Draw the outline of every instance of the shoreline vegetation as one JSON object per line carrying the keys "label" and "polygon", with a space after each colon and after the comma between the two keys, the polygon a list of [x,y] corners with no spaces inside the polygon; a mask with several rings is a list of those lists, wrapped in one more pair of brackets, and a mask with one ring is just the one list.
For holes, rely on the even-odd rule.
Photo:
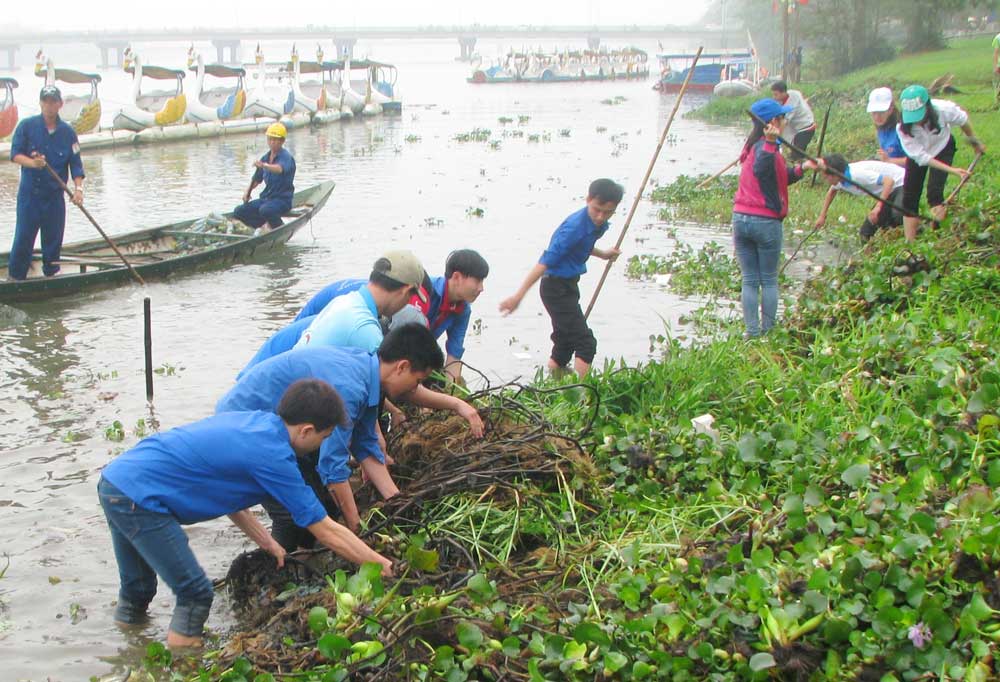
{"label": "shoreline vegetation", "polygon": [[[853,255],[846,264],[822,268],[805,281],[786,305],[782,323],[761,341],[743,342],[739,321],[705,323],[713,332],[688,346],[667,333],[658,337],[663,359],[633,368],[610,362],[580,385],[548,379],[479,396],[494,428],[494,440],[475,446],[433,420],[425,422],[421,457],[454,457],[456,470],[471,478],[497,472],[489,448],[504,455],[504,475],[473,490],[449,490],[409,515],[405,526],[382,525],[377,512],[368,522],[375,549],[406,560],[399,579],[383,581],[370,569],[324,564],[325,580],[309,574],[263,591],[255,598],[256,626],[225,636],[225,647],[194,664],[153,645],[143,665],[155,678],[268,682],[275,680],[653,680],[961,680],[976,682],[997,678],[996,644],[1000,639],[1000,519],[995,490],[1000,484],[1000,375],[995,344],[1000,323],[1000,201],[997,196],[1000,129],[995,123],[989,42],[971,39],[942,51],[902,59],[804,89],[819,119],[834,102],[826,149],[857,160],[874,154],[874,131],[863,104],[871,86],[901,87],[952,72],[961,94],[944,96],[966,107],[988,151],[942,227],[905,244],[898,230],[880,233],[863,253],[855,233],[869,202],[840,195],[818,240],[831,239]],[[704,192],[693,189],[699,177],[653,191],[673,218],[727,224],[733,183],[725,178]],[[785,242],[798,243],[793,230],[810,231],[827,186],[807,179],[793,187]],[[743,121],[747,101],[717,99],[693,115],[710,120]],[[724,298],[733,273],[711,252],[701,270],[728,284],[691,291]],[[531,440],[531,459],[510,458],[536,431],[546,438]],[[540,471],[537,448],[546,448],[559,464]],[[961,138],[956,164],[967,165],[973,154]],[[650,276],[652,257],[636,263],[636,276]],[[694,288],[698,270],[675,277]]]}

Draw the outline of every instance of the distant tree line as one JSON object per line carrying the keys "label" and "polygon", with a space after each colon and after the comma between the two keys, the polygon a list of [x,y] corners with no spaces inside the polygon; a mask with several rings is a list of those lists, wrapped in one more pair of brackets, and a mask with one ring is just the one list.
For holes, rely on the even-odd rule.
{"label": "distant tree line", "polygon": [[712,0],[705,17],[706,23],[718,24],[725,20],[729,27],[742,24],[749,30],[761,55],[780,69],[783,49],[782,11],[789,11],[789,47],[804,46],[810,72],[820,75],[836,75],[890,59],[898,52],[916,52],[943,47],[946,30],[985,28],[982,17],[992,17],[1000,7],[1000,0],[806,0],[804,5],[801,0]]}

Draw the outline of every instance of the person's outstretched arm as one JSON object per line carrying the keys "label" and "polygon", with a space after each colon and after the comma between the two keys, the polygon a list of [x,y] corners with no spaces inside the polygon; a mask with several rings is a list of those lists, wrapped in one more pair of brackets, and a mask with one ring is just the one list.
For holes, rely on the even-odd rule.
{"label": "person's outstretched arm", "polygon": [[338,555],[359,565],[368,562],[379,563],[382,567],[382,576],[393,576],[393,568],[392,561],[372,549],[347,528],[326,516],[322,520],[308,526],[308,530],[324,545]]}
{"label": "person's outstretched arm", "polygon": [[529,272],[525,279],[516,293],[504,300],[499,305],[499,309],[502,314],[506,315],[514,312],[518,307],[521,301],[526,294],[543,275],[546,271],[546,266],[540,263],[536,263]]}

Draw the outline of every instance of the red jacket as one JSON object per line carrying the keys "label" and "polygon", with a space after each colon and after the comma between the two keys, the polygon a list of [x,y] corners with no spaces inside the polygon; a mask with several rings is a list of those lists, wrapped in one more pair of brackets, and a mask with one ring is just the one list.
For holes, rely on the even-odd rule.
{"label": "red jacket", "polygon": [[777,144],[762,138],[751,149],[745,149],[741,157],[742,164],[738,187],[734,200],[734,212],[771,218],[782,219],[788,214],[788,196],[787,187],[802,178],[803,172],[801,164],[788,168]]}

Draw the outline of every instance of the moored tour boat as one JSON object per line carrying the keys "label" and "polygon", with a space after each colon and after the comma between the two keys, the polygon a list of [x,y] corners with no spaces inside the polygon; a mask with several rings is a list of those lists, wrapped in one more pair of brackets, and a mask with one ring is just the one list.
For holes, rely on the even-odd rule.
{"label": "moored tour boat", "polygon": [[[729,66],[743,64],[752,59],[750,52],[722,52],[718,53],[703,53],[700,57],[687,88],[693,92],[711,93],[717,84],[726,79]],[[694,53],[657,54],[661,69],[660,79],[653,88],[665,93],[678,92],[683,85],[691,68],[695,57]]]}
{"label": "moored tour boat", "polygon": [[[231,213],[226,213],[216,226],[203,219],[194,219],[158,227],[112,236],[124,256],[144,280],[152,280],[221,263],[228,264],[248,259],[287,241],[324,206],[334,188],[335,182],[328,181],[296,193],[286,223],[273,230],[252,230],[233,220]],[[46,299],[91,289],[123,284],[133,280],[131,274],[109,245],[101,238],[63,245],[59,274],[51,277],[41,275],[41,251],[35,250],[27,279],[19,281],[7,280],[7,253],[0,254],[0,301],[11,302]]]}
{"label": "moored tour boat", "polygon": [[473,73],[466,81],[473,83],[537,82],[542,83],[624,79],[645,79],[649,74],[647,53],[637,48],[627,47],[614,50],[602,50],[568,51],[547,53],[540,50],[532,52],[510,52],[491,66],[483,68],[481,60],[473,62]]}

